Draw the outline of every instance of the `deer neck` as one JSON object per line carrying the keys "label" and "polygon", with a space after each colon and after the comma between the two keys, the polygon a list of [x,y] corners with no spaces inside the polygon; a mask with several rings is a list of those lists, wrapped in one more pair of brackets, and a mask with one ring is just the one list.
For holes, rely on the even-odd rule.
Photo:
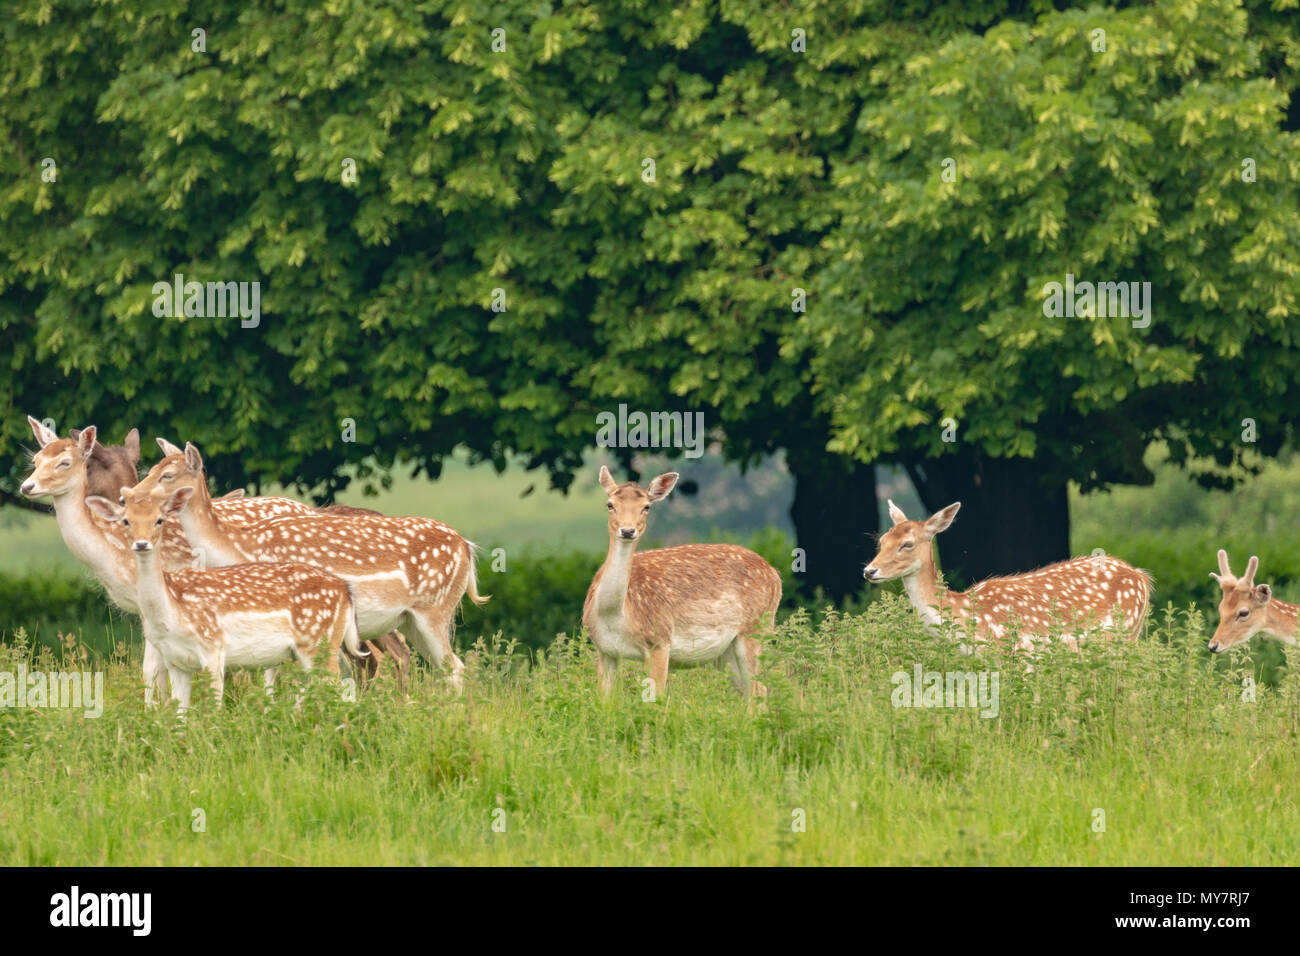
{"label": "deer neck", "polygon": [[932,556],[927,560],[923,559],[920,568],[915,572],[903,578],[904,587],[910,601],[928,627],[936,627],[941,621],[940,610],[951,605],[948,589],[939,583],[936,568]]}
{"label": "deer neck", "polygon": [[1265,622],[1261,630],[1286,643],[1294,645],[1297,641],[1297,628],[1300,623],[1298,616],[1300,612],[1300,606],[1290,604],[1273,599],[1269,602]]}
{"label": "deer neck", "polygon": [[211,499],[204,482],[200,481],[196,486],[195,494],[188,506],[183,509],[179,517],[181,526],[192,549],[201,549],[204,566],[219,567],[249,562],[249,558],[234,542],[226,529],[216,517],[211,506]]}
{"label": "deer neck", "polygon": [[84,486],[53,497],[53,506],[62,537],[74,557],[89,567],[108,590],[113,600],[131,610],[134,581],[129,557],[118,551],[117,544],[107,531],[95,522],[85,502],[85,490]]}
{"label": "deer neck", "polygon": [[622,620],[625,610],[625,601],[629,585],[632,560],[637,544],[637,539],[625,539],[612,535],[600,582],[595,595],[595,611],[601,618]]}
{"label": "deer neck", "polygon": [[133,551],[136,564],[139,611],[148,635],[158,637],[173,633],[177,630],[179,617],[164,577],[159,549],[155,548],[147,552]]}

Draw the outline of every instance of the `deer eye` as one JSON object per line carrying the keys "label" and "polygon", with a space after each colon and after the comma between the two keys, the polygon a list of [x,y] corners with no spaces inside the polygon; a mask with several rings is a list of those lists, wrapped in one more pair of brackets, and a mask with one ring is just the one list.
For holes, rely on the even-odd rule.
{"label": "deer eye", "polygon": [[607,502],[607,510],[613,511],[613,506],[612,502]]}
{"label": "deer eye", "polygon": [[900,550],[905,550],[913,548],[914,542],[908,541],[901,546]]}
{"label": "deer eye", "polygon": [[122,519],[122,524],[129,527],[129,520],[125,518]]}
{"label": "deer eye", "polygon": [[161,525],[164,523],[164,518],[160,516],[157,520],[156,522],[156,526]]}
{"label": "deer eye", "polygon": [[1251,612],[1249,609],[1243,609],[1238,612],[1237,617],[1238,620],[1243,620],[1249,616]]}
{"label": "deer eye", "polygon": [[172,481],[175,477],[174,473],[169,473],[162,475],[161,480],[164,481]]}
{"label": "deer eye", "polygon": [[651,506],[647,505],[642,509],[642,514],[648,513],[649,509],[650,511],[650,507]]}
{"label": "deer eye", "polygon": [[71,466],[71,461],[62,461],[56,466],[56,470],[60,470]]}

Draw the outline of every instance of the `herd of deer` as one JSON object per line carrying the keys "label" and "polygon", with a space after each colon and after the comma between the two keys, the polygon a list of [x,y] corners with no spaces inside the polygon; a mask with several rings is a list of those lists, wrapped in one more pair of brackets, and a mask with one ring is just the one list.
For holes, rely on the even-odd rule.
{"label": "herd of deer", "polygon": [[[464,666],[452,647],[454,615],[465,595],[478,605],[489,599],[477,592],[475,546],[445,524],[425,517],[393,517],[345,505],[315,508],[286,497],[244,497],[241,489],[213,499],[198,448],[157,440],[164,457],[140,480],[138,433],[133,429],[122,446],[101,445],[93,425],[61,439],[42,422],[27,418],[39,447],[21,491],[27,497],[51,496],[61,535],[75,557],[90,568],[115,606],[141,617],[145,637],[144,678],[147,705],[168,691],[183,711],[189,705],[193,675],[206,671],[219,703],[227,669],[262,669],[270,693],[278,665],[295,661],[308,670],[322,653],[326,671],[338,675],[342,667],[366,680],[391,664],[400,687],[405,685],[411,643],[460,690]],[[598,478],[607,496],[609,548],[584,601],[582,620],[597,650],[598,684],[609,693],[621,659],[644,660],[656,694],[665,692],[668,668],[711,663],[727,670],[741,694],[767,694],[755,677],[761,635],[772,632],[782,592],[781,577],[772,565],[748,548],[721,544],[694,544],[636,552],[651,506],[672,492],[678,474],[659,475],[644,490],[635,482],[617,483],[603,466]],[[890,500],[891,525],[863,576],[872,583],[901,578],[910,600],[929,629],[949,617],[959,634],[976,641],[1000,641],[1015,633],[1019,648],[1056,636],[1074,646],[1089,633],[1115,633],[1136,641],[1150,605],[1150,575],[1108,555],[1076,558],[1023,574],[988,579],[959,594],[939,582],[931,541],[955,520],[959,502],[922,521],[909,520]],[[1216,579],[1223,591],[1219,624],[1208,648],[1218,653],[1261,632],[1294,644],[1300,608],[1273,599],[1269,585],[1253,583],[1259,561],[1252,555],[1243,578],[1235,578],[1221,549]]]}

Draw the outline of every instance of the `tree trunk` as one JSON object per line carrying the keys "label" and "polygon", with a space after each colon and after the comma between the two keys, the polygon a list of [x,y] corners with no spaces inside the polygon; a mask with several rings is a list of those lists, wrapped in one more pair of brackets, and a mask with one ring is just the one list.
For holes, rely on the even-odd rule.
{"label": "tree trunk", "polygon": [[819,586],[828,598],[838,602],[864,588],[863,569],[874,554],[874,535],[879,531],[874,466],[824,453],[803,456],[787,451],[787,465],[795,480],[795,493],[790,512],[805,566],[799,576],[801,592],[810,598]]}
{"label": "tree trunk", "polygon": [[1068,485],[1063,473],[1055,474],[1040,461],[1022,458],[992,458],[960,453],[908,464],[907,469],[922,502],[931,514],[956,500],[963,505],[952,525],[936,537],[946,582],[961,589],[990,576],[1025,572],[1070,557]]}

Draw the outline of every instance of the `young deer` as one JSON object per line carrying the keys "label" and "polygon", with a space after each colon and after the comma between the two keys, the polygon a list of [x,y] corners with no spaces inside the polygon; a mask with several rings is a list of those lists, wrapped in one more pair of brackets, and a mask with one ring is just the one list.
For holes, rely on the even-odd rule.
{"label": "young deer", "polygon": [[1269,584],[1254,584],[1259,559],[1255,555],[1250,557],[1245,574],[1239,579],[1231,573],[1227,552],[1221,549],[1218,553],[1219,573],[1209,573],[1221,586],[1222,596],[1219,606],[1219,623],[1207,649],[1218,654],[1261,633],[1293,645],[1297,642],[1298,617],[1300,606],[1274,599]]}
{"label": "young deer", "polygon": [[665,693],[669,665],[688,666],[710,662],[729,668],[733,684],[741,694],[766,695],[766,688],[754,678],[760,645],[754,634],[772,629],[782,590],[780,574],[751,549],[725,544],[692,544],[635,553],[638,539],[644,533],[650,506],[666,497],[678,481],[677,473],[660,474],[644,491],[634,481],[617,485],[604,465],[598,478],[607,495],[609,546],[607,558],[595,575],[584,602],[583,621],[598,651],[599,685],[607,695],[614,687],[619,661],[626,658],[645,660],[657,696]]}
{"label": "young deer", "polygon": [[[119,479],[110,493],[115,498],[123,485],[134,485],[138,480],[132,459],[138,457],[138,443],[132,455],[130,434],[124,455],[101,455],[95,426],[73,431],[75,438],[63,439],[30,415],[27,419],[40,449],[33,458],[33,471],[19,490],[27,497],[51,496],[61,533],[72,554],[92,571],[113,604],[129,613],[138,613],[136,570],[122,526],[115,522],[107,523],[92,513],[84,503],[93,484],[102,489],[106,480]],[[177,520],[166,521],[159,553],[165,570],[176,570],[194,565],[196,559]],[[213,502],[214,510],[247,520],[263,507],[265,515],[284,513],[284,508],[295,506],[310,514],[308,507],[287,499],[271,499],[267,505],[256,499],[241,503],[224,497]],[[167,692],[165,662],[156,649],[146,640],[143,665],[146,705],[150,705]]]}
{"label": "young deer", "polygon": [[1064,641],[1075,641],[1090,629],[1115,630],[1114,614],[1122,616],[1122,634],[1135,641],[1145,619],[1152,587],[1150,575],[1113,557],[1101,555],[1070,559],[1028,573],[987,579],[960,593],[939,585],[932,545],[933,536],[949,528],[961,504],[953,503],[925,521],[910,521],[892,501],[887,502],[893,527],[880,537],[878,553],[863,574],[873,584],[901,577],[909,599],[930,629],[939,623],[943,611],[951,613],[961,631],[981,641],[1002,639],[1014,621],[1020,628],[1019,648],[1028,648],[1032,639],[1043,639],[1060,632]]}
{"label": "young deer", "polygon": [[[294,499],[261,495],[235,502],[230,498],[242,496],[242,489],[212,500],[212,511],[225,526],[251,527],[263,521],[291,515],[304,516],[320,514],[381,516],[376,511],[339,505],[315,509]],[[410,658],[409,646],[398,630],[385,633],[362,643],[367,655],[358,659],[345,651],[346,663],[363,683],[375,678],[391,665],[398,690],[405,692]],[[184,456],[184,451],[159,436],[156,440],[165,457]],[[172,478],[164,476],[164,484],[169,484]]]}
{"label": "young deer", "polygon": [[164,573],[158,553],[167,517],[176,517],[193,491],[184,487],[169,495],[160,489],[144,492],[122,487],[120,506],[98,495],[86,499],[86,505],[103,519],[125,527],[137,568],[138,603],[147,641],[157,647],[166,663],[174,698],[183,710],[189,706],[193,673],[209,671],[219,707],[227,668],[269,669],[293,658],[310,670],[319,650],[323,650],[325,670],[337,676],[339,648],[345,645],[353,654],[363,655],[347,583],[319,569],[299,564],[246,564],[214,569],[190,569]]}
{"label": "young deer", "polygon": [[196,447],[188,443],[183,454],[169,456],[152,469],[137,490],[192,488],[193,492],[179,518],[192,545],[202,548],[213,566],[222,566],[252,561],[305,563],[337,575],[352,587],[360,633],[367,637],[382,635],[395,627],[437,667],[450,663],[452,685],[459,691],[464,666],[451,648],[453,615],[465,595],[478,605],[489,599],[478,594],[473,546],[448,526],[428,518],[317,514],[283,517],[244,527],[222,520],[207,492],[201,455]]}

